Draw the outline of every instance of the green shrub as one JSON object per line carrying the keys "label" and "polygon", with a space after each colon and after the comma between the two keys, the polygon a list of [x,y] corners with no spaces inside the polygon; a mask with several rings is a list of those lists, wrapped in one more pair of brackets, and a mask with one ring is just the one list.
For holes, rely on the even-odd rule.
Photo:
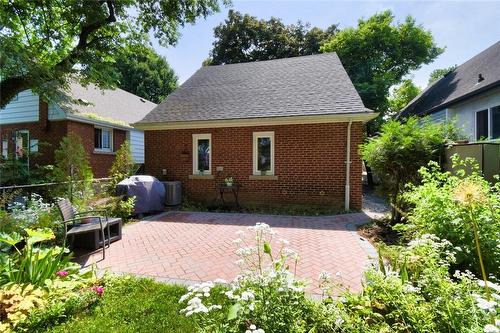
{"label": "green shrub", "polygon": [[116,153],[115,159],[112,166],[110,170],[109,176],[111,179],[108,184],[108,191],[110,195],[115,195],[115,188],[118,183],[127,178],[133,175],[137,169],[136,165],[134,162],[133,157],[131,153],[131,149],[130,142],[126,140],[119,149]]}
{"label": "green shrub", "polygon": [[[412,117],[403,123],[394,120],[390,120],[382,126],[380,135],[369,139],[360,149],[363,158],[380,179],[381,183],[380,187],[388,196],[392,204],[401,206],[400,196],[408,183],[418,183],[420,179],[419,168],[428,164],[429,160],[439,161],[444,155],[445,146],[448,141],[458,138],[457,132],[453,125],[448,123],[439,124],[432,122],[427,118],[421,119]],[[393,222],[397,222],[400,216],[393,211]]]}
{"label": "green shrub", "polygon": [[361,294],[351,293],[344,294],[339,301],[321,306],[317,309],[317,332],[472,332],[482,332],[485,325],[492,321],[489,311],[483,311],[477,304],[485,302],[485,291],[478,283],[474,276],[457,272],[452,279],[449,275],[448,269],[455,259],[451,244],[432,235],[427,235],[412,241],[408,246],[395,246],[385,247],[380,251],[389,258],[380,263],[380,270],[370,270],[366,272],[366,280]]}
{"label": "green shrub", "polygon": [[[467,269],[480,276],[480,264],[474,237],[474,225],[477,226],[481,250],[487,274],[498,280],[500,273],[500,183],[492,186],[478,173],[476,164],[470,160],[459,162],[457,157],[453,158],[457,171],[455,175],[448,172],[442,172],[436,163],[430,163],[428,167],[420,170],[422,184],[418,186],[412,186],[404,196],[405,200],[412,205],[406,224],[399,225],[398,229],[403,231],[409,240],[424,234],[433,234],[452,243],[456,248],[457,261],[454,267],[462,270]],[[465,170],[474,170],[466,176]]]}
{"label": "green shrub", "polygon": [[90,196],[93,176],[81,138],[76,133],[71,133],[61,140],[60,146],[55,152],[54,180],[58,182],[65,183],[62,187],[64,195],[72,201],[77,200],[84,200]]}

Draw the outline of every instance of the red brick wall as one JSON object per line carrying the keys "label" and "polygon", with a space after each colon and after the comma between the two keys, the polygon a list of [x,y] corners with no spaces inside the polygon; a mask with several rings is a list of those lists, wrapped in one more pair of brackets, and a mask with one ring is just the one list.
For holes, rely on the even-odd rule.
{"label": "red brick wall", "polygon": [[[15,150],[15,142],[11,139],[16,130],[29,130],[30,134],[30,139],[39,139],[39,153],[33,155],[30,159],[30,169],[40,166],[54,163],[54,152],[59,146],[61,139],[70,132],[75,132],[81,136],[95,178],[107,177],[110,169],[115,157],[115,153],[98,153],[94,152],[94,126],[90,124],[81,123],[73,121],[48,121],[47,108],[47,104],[41,101],[40,106],[40,119],[38,122],[4,125],[0,125],[0,138],[9,138],[9,153],[12,154]],[[118,150],[126,138],[126,131],[114,129],[113,136],[113,141],[114,151]]]}
{"label": "red brick wall", "polygon": [[94,152],[94,125],[72,121],[68,121],[68,133],[76,133],[81,137],[85,149],[95,178],[101,178],[108,177],[110,169],[114,161],[116,152],[126,139],[126,131],[115,129],[113,131],[113,141],[114,151],[113,153],[101,152]]}
{"label": "red brick wall", "polygon": [[16,131],[21,130],[29,130],[30,140],[38,139],[38,153],[33,154],[30,159],[30,167],[35,168],[39,165],[53,164],[54,160],[54,151],[58,148],[60,140],[66,135],[67,131],[66,122],[62,121],[52,122],[48,121],[48,117],[47,104],[41,100],[39,105],[40,111],[40,118],[39,122],[23,123],[18,124],[0,125],[0,135],[2,139],[8,138],[9,142],[9,154],[13,154],[15,151],[15,141],[12,139]]}
{"label": "red brick wall", "polygon": [[[242,187],[240,191],[241,202],[287,204],[315,204],[336,206],[342,208],[344,203],[346,143],[347,123],[330,123],[328,124],[316,124],[206,129],[192,130],[158,130],[145,132],[145,172],[161,179],[182,181],[184,194],[195,200],[211,201],[217,197],[217,186],[222,183],[225,177],[232,176]],[[250,180],[249,176],[253,174],[253,132],[275,131],[275,174],[279,180]],[[205,134],[212,133],[212,173],[216,179],[189,179],[192,169],[192,134]],[[361,160],[358,154],[358,147],[362,140],[362,122],[352,123],[351,142],[351,209],[360,209],[362,199],[361,176]],[[221,166],[225,169],[221,172],[215,171],[217,166]],[[166,176],[162,176],[162,168],[167,170]]]}

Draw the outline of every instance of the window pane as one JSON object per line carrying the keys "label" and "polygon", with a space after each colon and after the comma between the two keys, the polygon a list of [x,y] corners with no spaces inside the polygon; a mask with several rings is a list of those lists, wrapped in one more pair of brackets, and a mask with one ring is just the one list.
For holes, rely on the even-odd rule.
{"label": "window pane", "polygon": [[198,139],[197,143],[198,147],[198,171],[202,171],[209,170],[210,168],[210,143],[209,139]]}
{"label": "window pane", "polygon": [[8,141],[4,139],[2,142],[2,157],[5,159],[9,158],[8,157]]}
{"label": "window pane", "polygon": [[495,139],[500,138],[500,106],[496,106],[491,109],[492,117],[492,138]]}
{"label": "window pane", "polygon": [[105,149],[110,149],[111,145],[111,134],[109,130],[102,130],[102,148]]}
{"label": "window pane", "polygon": [[488,138],[488,110],[483,110],[476,113],[476,140],[479,140]]}
{"label": "window pane", "polygon": [[101,149],[102,147],[102,133],[101,129],[97,128],[95,128],[94,131],[94,147],[97,149]]}
{"label": "window pane", "polygon": [[257,139],[258,150],[257,159],[258,157],[257,164],[257,169],[260,171],[270,171],[271,169],[271,138],[267,137],[261,137]]}

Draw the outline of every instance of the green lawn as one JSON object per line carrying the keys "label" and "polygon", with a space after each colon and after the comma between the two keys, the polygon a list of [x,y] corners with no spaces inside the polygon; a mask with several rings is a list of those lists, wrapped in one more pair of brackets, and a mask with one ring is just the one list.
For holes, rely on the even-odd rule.
{"label": "green lawn", "polygon": [[53,327],[45,332],[76,332],[80,333],[113,332],[157,332],[195,332],[194,323],[178,313],[182,306],[178,302],[179,298],[185,293],[186,288],[182,286],[159,283],[148,279],[126,278],[124,279],[115,279],[112,284],[107,286],[100,302],[93,308],[57,326]]}

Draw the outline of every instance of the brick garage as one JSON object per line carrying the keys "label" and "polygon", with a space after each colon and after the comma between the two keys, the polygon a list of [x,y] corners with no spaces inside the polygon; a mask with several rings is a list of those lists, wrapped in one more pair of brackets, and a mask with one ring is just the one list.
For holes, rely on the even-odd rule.
{"label": "brick garage", "polygon": [[[8,148],[9,154],[15,153],[15,143],[13,138],[17,130],[28,130],[30,138],[38,140],[38,153],[34,154],[30,159],[30,168],[32,169],[42,165],[54,164],[54,151],[58,148],[62,138],[71,132],[77,133],[82,139],[95,178],[107,177],[115,156],[115,153],[94,152],[94,125],[90,124],[67,120],[55,121],[49,121],[47,117],[47,104],[40,101],[40,120],[37,122],[2,125],[0,128],[0,138],[8,140]],[[126,134],[125,130],[113,129],[113,150],[116,151],[122,145],[126,138]]]}
{"label": "brick garage", "polygon": [[[146,173],[156,176],[161,179],[182,181],[184,193],[191,199],[202,201],[212,201],[218,196],[218,185],[223,183],[224,178],[231,176],[241,185],[240,198],[243,203],[301,204],[315,204],[335,206],[341,208],[344,202],[346,170],[345,162],[346,155],[347,122],[336,123],[222,128],[165,130],[145,131]],[[253,172],[253,132],[274,131],[275,163],[274,177],[263,180],[249,179]],[[360,209],[362,204],[361,173],[361,161],[357,151],[362,139],[363,126],[361,122],[353,122],[351,130],[351,185],[350,200],[352,209]],[[214,179],[190,179],[193,172],[193,134],[207,134],[211,133],[212,174]],[[223,166],[223,171],[215,171],[219,166]],[[161,174],[164,168],[167,175]]]}

